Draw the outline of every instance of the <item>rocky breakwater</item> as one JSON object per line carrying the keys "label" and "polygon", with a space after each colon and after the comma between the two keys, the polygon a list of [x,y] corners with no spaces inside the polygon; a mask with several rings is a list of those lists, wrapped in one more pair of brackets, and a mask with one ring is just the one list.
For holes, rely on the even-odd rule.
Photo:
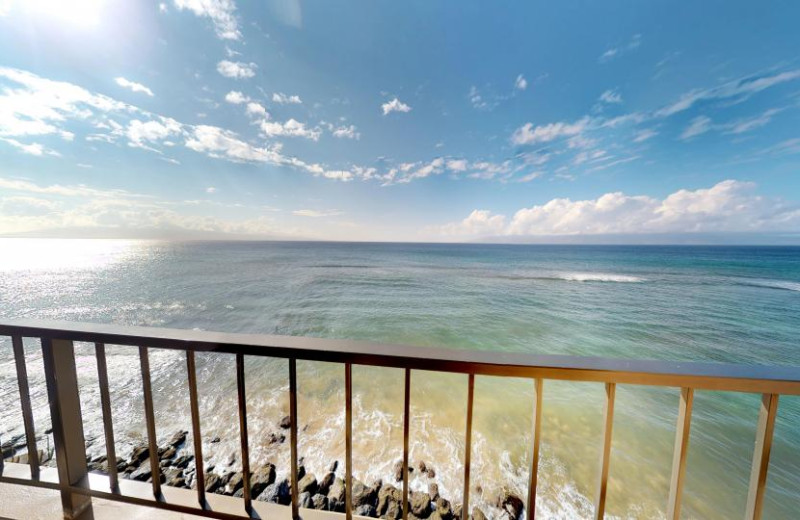
{"label": "rocky breakwater", "polygon": [[[392,483],[379,480],[367,484],[353,477],[352,486],[352,507],[355,515],[396,520],[402,518],[403,497],[402,490],[402,461],[396,461]],[[297,476],[300,507],[337,512],[345,512],[346,486],[338,461],[334,461],[320,478],[306,470],[301,457]],[[461,520],[463,508],[440,495],[438,486],[435,482],[436,471],[422,460],[409,467],[409,472],[424,475],[428,482],[427,492],[414,490],[409,493],[409,518],[428,520]],[[186,453],[185,447],[188,431],[179,431],[170,436],[166,443],[158,447],[159,477],[162,484],[179,488],[196,489],[196,472],[193,455]],[[291,504],[291,483],[289,478],[277,479],[277,467],[268,462],[253,469],[250,476],[251,496],[254,500],[287,505]],[[238,497],[243,497],[244,483],[242,472],[233,470],[235,461],[231,460],[229,465],[223,468],[210,466],[205,468],[205,492]],[[143,482],[153,482],[148,446],[136,446],[127,459],[120,458],[115,462],[120,477]],[[515,494],[503,491],[493,500],[491,514],[512,520],[520,520],[523,512],[523,500]],[[108,462],[104,455],[88,460],[90,471],[107,474]],[[271,443],[285,443],[285,435],[279,432],[268,435],[265,441]],[[480,508],[474,506],[472,513],[473,520],[485,520],[486,516]],[[288,428],[288,418],[284,418],[278,426]]]}

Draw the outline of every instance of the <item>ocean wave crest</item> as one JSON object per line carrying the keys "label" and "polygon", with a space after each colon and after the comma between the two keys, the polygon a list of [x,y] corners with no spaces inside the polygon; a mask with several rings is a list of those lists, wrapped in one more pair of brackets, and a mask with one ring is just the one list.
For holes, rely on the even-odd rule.
{"label": "ocean wave crest", "polygon": [[800,282],[797,282],[785,280],[748,280],[743,284],[750,286],[791,291],[800,292]]}
{"label": "ocean wave crest", "polygon": [[591,282],[606,282],[629,283],[639,283],[644,282],[647,280],[640,277],[628,275],[601,273],[567,273],[557,276],[557,278],[568,281]]}

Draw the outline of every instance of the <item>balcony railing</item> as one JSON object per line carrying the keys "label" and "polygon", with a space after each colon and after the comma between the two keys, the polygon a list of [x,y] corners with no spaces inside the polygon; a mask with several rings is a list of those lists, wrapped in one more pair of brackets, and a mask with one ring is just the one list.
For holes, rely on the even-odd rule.
{"label": "balcony railing", "polygon": [[[761,515],[779,394],[800,395],[800,368],[609,359],[441,349],[312,338],[238,334],[42,321],[20,320],[0,324],[0,336],[12,337],[27,445],[29,470],[21,471],[18,465],[0,465],[0,482],[60,490],[65,518],[78,518],[91,509],[92,496],[214,518],[323,518],[327,514],[301,508],[298,496],[297,360],[333,362],[343,365],[345,380],[345,518],[352,518],[352,368],[354,364],[404,369],[403,474],[402,515],[407,520],[409,508],[409,414],[411,370],[421,370],[467,374],[468,382],[462,510],[468,518],[470,495],[470,460],[475,375],[527,378],[534,381],[532,440],[526,513],[529,520],[535,517],[542,402],[543,379],[594,382],[606,385],[600,470],[597,479],[594,517],[604,518],[616,384],[646,385],[681,388],[667,511],[669,519],[679,519],[695,390],[759,393],[761,398],[745,518],[758,519]],[[152,488],[143,494],[141,484],[118,480],[115,449],[105,352],[107,344],[139,347],[147,437],[150,455],[157,453],[154,412],[148,352],[150,348],[185,351],[193,433],[196,474],[196,491],[161,486],[158,456],[151,456]],[[287,359],[289,368],[291,479],[291,508],[254,501],[250,494],[250,477],[244,356],[263,356]],[[243,499],[206,495],[195,363],[195,352],[213,352],[235,355],[243,480]],[[108,478],[88,473],[73,342],[95,343],[108,464]],[[41,341],[57,469],[40,468],[23,347],[23,338],[37,338]]]}

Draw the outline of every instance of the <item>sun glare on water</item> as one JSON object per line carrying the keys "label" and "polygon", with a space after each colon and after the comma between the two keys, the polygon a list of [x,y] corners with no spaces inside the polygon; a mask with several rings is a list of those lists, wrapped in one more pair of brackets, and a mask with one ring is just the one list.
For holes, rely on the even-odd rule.
{"label": "sun glare on water", "polygon": [[0,271],[46,271],[96,269],[103,268],[128,258],[136,248],[138,242],[129,240],[62,239],[0,239]]}

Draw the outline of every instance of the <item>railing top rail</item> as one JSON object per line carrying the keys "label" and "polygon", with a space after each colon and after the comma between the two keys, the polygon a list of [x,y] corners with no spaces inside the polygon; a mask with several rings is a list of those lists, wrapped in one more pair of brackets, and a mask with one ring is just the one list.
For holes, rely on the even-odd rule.
{"label": "railing top rail", "polygon": [[606,358],[420,347],[362,341],[256,334],[229,333],[103,324],[79,323],[45,320],[20,319],[0,322],[0,335],[62,339],[74,341],[195,351],[228,353],[319,361],[487,375],[620,383],[762,393],[800,394],[800,367]]}

